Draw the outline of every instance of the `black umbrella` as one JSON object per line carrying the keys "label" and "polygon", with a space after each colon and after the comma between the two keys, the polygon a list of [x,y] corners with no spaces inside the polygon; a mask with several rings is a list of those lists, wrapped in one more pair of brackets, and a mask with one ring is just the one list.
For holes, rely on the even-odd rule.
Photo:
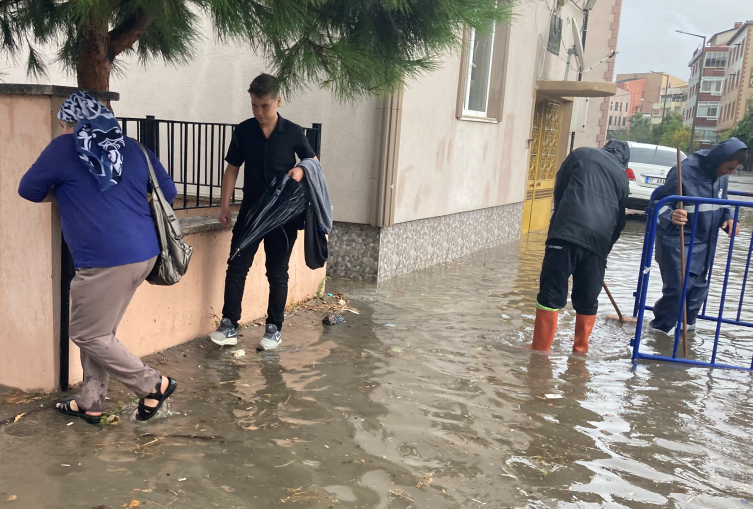
{"label": "black umbrella", "polygon": [[303,186],[285,174],[275,178],[262,196],[247,215],[241,227],[241,234],[235,251],[231,256],[231,260],[237,256],[241,250],[258,241],[275,229],[282,226],[298,216],[305,210],[306,198]]}

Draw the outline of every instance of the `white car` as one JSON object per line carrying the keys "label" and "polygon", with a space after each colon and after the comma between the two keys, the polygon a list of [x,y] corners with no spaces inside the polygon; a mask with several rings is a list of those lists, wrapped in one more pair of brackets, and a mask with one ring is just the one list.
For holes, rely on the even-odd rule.
{"label": "white car", "polygon": [[[671,168],[677,165],[677,156],[676,149],[664,146],[633,142],[629,141],[630,153],[630,160],[626,171],[629,182],[629,196],[626,208],[644,212],[648,206],[651,195],[656,188],[664,184],[667,175]],[[681,160],[685,159],[686,155],[681,152]]]}

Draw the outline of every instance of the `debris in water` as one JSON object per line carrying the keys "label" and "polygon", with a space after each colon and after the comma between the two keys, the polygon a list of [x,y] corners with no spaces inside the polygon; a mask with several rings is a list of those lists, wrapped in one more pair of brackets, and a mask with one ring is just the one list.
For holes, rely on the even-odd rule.
{"label": "debris in water", "polygon": [[345,323],[344,319],[341,315],[337,314],[329,314],[321,321],[325,325],[336,325],[341,323]]}
{"label": "debris in water", "polygon": [[68,464],[61,464],[62,467],[69,467],[72,465]]}
{"label": "debris in water", "polygon": [[383,324],[384,327],[391,327],[396,328],[397,326],[396,324],[390,323],[386,323],[388,324]]}
{"label": "debris in water", "polygon": [[392,495],[400,497],[410,501],[414,500],[404,491],[400,489],[396,490],[391,490],[388,492]]}
{"label": "debris in water", "polygon": [[187,478],[182,478],[177,481],[180,482],[187,480]]}
{"label": "debris in water", "polygon": [[344,311],[347,311],[354,314],[360,315],[360,312],[357,311],[352,309],[346,308],[344,308]]}
{"label": "debris in water", "polygon": [[74,424],[74,422],[71,422],[66,425],[69,426],[70,426]]}
{"label": "debris in water", "polygon": [[17,500],[17,496],[15,495],[11,495],[6,499],[6,503],[9,503],[14,501]]}
{"label": "debris in water", "polygon": [[399,353],[403,352],[403,348],[401,347],[393,347],[392,346],[391,351]]}
{"label": "debris in water", "polygon": [[246,354],[245,350],[238,350],[233,352],[233,356],[237,359],[244,357]]}
{"label": "debris in water", "polygon": [[544,396],[548,399],[563,399],[563,396],[559,394],[545,394]]}

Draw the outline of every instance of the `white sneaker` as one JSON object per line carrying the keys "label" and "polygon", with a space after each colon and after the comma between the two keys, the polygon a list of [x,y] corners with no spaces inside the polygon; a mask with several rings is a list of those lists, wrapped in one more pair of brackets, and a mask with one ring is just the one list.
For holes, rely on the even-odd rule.
{"label": "white sneaker", "polygon": [[223,318],[217,330],[209,334],[209,338],[216,344],[222,346],[234,346],[238,344],[237,334],[237,330],[229,319]]}
{"label": "white sneaker", "polygon": [[267,323],[265,333],[260,342],[256,350],[263,351],[272,350],[277,348],[281,342],[281,334],[276,325]]}

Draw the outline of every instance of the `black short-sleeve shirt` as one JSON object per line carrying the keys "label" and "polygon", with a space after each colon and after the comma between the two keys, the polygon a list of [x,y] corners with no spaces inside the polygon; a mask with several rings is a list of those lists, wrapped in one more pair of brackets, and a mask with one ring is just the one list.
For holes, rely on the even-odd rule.
{"label": "black short-sleeve shirt", "polygon": [[225,159],[230,165],[239,166],[244,165],[244,201],[252,203],[261,197],[266,188],[275,176],[287,173],[297,165],[296,156],[300,159],[312,158],[316,155],[307,140],[301,126],[285,119],[279,113],[277,124],[270,137],[266,138],[258,122],[255,118],[248,119],[237,126],[233,132],[232,139]]}

